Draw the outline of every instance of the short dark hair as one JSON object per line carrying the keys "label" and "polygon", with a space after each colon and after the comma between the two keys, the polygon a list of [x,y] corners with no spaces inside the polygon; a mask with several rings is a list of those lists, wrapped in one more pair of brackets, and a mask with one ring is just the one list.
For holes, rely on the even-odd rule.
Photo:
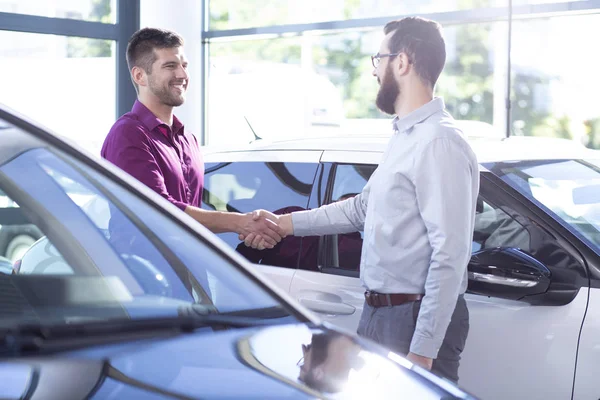
{"label": "short dark hair", "polygon": [[314,369],[324,363],[329,354],[329,344],[336,338],[340,336],[337,332],[331,332],[329,333],[319,333],[313,334],[310,345],[311,351],[311,369],[306,375],[303,380],[305,384],[313,389],[323,392],[334,393],[338,391],[337,386],[329,379],[317,379],[313,373]]}
{"label": "short dark hair", "polygon": [[389,47],[390,53],[405,53],[414,66],[416,72],[421,78],[425,82],[430,84],[433,89],[443,69],[446,58],[445,42],[441,30],[441,25],[437,22],[419,17],[407,17],[399,20],[392,21],[386,24],[384,28],[384,33],[387,34],[394,32],[389,41]]}
{"label": "short dark hair", "polygon": [[126,52],[126,59],[130,72],[134,66],[138,66],[150,74],[152,66],[156,59],[155,49],[173,48],[183,46],[184,42],[183,38],[175,32],[163,29],[155,28],[143,28],[134,33],[129,40]]}

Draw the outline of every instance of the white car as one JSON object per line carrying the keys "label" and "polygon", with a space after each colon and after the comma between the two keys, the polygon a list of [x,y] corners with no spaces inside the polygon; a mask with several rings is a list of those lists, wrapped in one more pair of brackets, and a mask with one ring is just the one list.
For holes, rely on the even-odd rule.
{"label": "white car", "polygon": [[[482,399],[600,399],[600,386],[597,382],[600,366],[600,308],[600,154],[572,141],[560,139],[482,135],[469,139],[481,165],[481,186],[469,273],[469,289],[466,296],[470,313],[470,330],[459,373],[461,386]],[[204,148],[206,165],[204,208],[247,212],[258,208],[278,213],[313,208],[360,193],[379,161],[390,136],[348,135],[324,138],[270,142],[258,141],[242,147],[222,149]],[[219,235],[295,299],[337,326],[356,331],[364,300],[358,269],[363,233],[321,237],[285,238],[275,249],[262,252],[246,248],[233,233]]]}

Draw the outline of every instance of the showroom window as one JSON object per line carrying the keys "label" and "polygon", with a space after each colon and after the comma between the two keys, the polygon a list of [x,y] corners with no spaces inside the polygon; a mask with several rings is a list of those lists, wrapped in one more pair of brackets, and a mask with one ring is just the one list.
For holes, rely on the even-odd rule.
{"label": "showroom window", "polygon": [[[388,134],[390,118],[374,106],[378,85],[372,74],[370,56],[378,51],[385,23],[409,15],[418,15],[438,21],[443,27],[447,51],[446,65],[436,87],[436,95],[442,96],[450,113],[457,119],[477,122],[468,126],[467,135],[499,135],[550,136],[570,138],[594,148],[600,148],[600,117],[588,95],[597,92],[595,82],[583,82],[585,76],[593,76],[597,62],[595,53],[584,47],[589,43],[581,38],[594,37],[600,11],[593,2],[548,0],[465,0],[445,1],[338,0],[328,2],[289,0],[252,1],[230,0],[209,0],[203,39],[207,60],[205,93],[206,115],[204,126],[203,143],[216,145],[234,142],[242,143],[255,136],[268,140],[295,137],[318,137],[330,134]],[[555,61],[557,47],[568,53]]]}
{"label": "showroom window", "polygon": [[99,156],[101,144],[117,117],[130,110],[136,97],[135,90],[131,84],[125,57],[125,51],[129,37],[139,28],[139,0],[0,0],[0,85],[3,89],[0,94],[0,103],[53,131],[60,136],[70,139],[93,154]]}

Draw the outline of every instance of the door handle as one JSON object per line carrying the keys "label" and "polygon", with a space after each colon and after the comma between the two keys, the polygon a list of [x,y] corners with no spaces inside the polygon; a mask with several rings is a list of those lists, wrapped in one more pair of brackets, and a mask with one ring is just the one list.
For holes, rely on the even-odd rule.
{"label": "door handle", "polygon": [[339,302],[334,302],[305,297],[301,297],[298,299],[301,304],[315,312],[326,314],[341,315],[349,315],[353,314],[357,309],[353,306],[345,303]]}

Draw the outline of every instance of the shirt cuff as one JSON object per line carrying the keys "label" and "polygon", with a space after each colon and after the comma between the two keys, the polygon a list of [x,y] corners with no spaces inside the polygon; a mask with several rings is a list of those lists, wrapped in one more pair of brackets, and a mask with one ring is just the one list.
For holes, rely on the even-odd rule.
{"label": "shirt cuff", "polygon": [[433,359],[437,358],[438,353],[443,341],[443,337],[442,340],[433,338],[429,338],[418,335],[415,333],[412,339],[410,348],[410,352],[420,356],[429,358]]}
{"label": "shirt cuff", "polygon": [[299,211],[291,213],[292,218],[293,230],[293,236],[311,236],[311,227],[309,219],[309,211]]}
{"label": "shirt cuff", "polygon": [[170,202],[180,209],[185,212],[185,211],[188,206],[188,204],[175,200],[173,200]]}

